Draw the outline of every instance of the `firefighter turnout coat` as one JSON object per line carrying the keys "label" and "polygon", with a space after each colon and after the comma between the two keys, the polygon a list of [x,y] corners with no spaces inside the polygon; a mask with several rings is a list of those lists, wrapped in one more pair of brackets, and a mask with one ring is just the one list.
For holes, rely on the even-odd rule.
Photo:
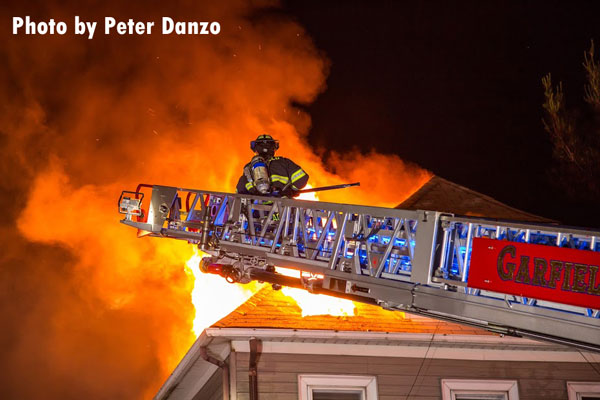
{"label": "firefighter turnout coat", "polygon": [[[291,182],[289,187],[292,191],[302,189],[308,182],[309,176],[303,169],[288,158],[275,156],[267,161],[267,166],[271,184],[271,190],[278,191],[286,187]],[[248,180],[245,172],[240,178],[236,187],[237,193],[248,194],[257,194],[254,182]],[[246,164],[243,171],[248,171],[251,164]]]}

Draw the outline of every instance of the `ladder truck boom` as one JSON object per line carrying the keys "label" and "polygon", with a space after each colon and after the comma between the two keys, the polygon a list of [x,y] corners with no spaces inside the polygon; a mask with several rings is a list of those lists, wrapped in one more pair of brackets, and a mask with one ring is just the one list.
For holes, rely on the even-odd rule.
{"label": "ladder truck boom", "polygon": [[[220,274],[230,282],[246,283],[255,280],[296,287],[378,305],[387,309],[404,311],[475,326],[502,334],[547,340],[600,352],[600,231],[537,223],[527,223],[460,216],[436,211],[395,209],[235,194],[143,184],[133,192],[124,191],[119,200],[119,212],[125,215],[121,222],[138,230],[139,235],[178,239],[197,245],[207,256],[202,259],[200,267],[205,272]],[[301,270],[300,279],[278,273],[275,266]],[[150,196],[148,204],[142,204],[143,195]]]}

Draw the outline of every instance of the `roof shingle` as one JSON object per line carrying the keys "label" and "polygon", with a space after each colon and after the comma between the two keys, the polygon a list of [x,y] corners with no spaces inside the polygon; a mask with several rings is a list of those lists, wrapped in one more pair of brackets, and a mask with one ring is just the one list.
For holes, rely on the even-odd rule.
{"label": "roof shingle", "polygon": [[485,330],[432,319],[396,311],[383,310],[381,307],[355,302],[356,310],[354,316],[343,316],[321,315],[303,317],[301,309],[293,298],[286,295],[280,291],[275,291],[270,286],[266,286],[228,315],[211,326],[215,328],[273,328],[346,331],[415,333],[428,333],[474,335],[494,335]]}
{"label": "roof shingle", "polygon": [[454,183],[437,176],[433,176],[430,180],[406,200],[399,204],[396,208],[414,210],[428,210],[452,213],[459,215],[485,217],[490,218],[534,222],[557,222],[552,220],[511,207],[488,196]]}

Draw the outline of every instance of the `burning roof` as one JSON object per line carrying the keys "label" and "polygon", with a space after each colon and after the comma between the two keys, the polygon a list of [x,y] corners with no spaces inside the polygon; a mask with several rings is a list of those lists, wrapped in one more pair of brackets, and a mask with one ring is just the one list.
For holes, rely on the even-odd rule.
{"label": "burning roof", "polygon": [[334,316],[330,315],[320,315],[302,316],[302,310],[294,298],[287,296],[283,291],[276,291],[268,286],[259,291],[231,313],[212,325],[213,328],[279,328],[313,330],[357,331],[370,332],[438,333],[443,334],[480,335],[494,335],[484,330],[414,315],[408,315],[402,312],[384,310],[378,306],[354,302],[355,310],[353,315]]}

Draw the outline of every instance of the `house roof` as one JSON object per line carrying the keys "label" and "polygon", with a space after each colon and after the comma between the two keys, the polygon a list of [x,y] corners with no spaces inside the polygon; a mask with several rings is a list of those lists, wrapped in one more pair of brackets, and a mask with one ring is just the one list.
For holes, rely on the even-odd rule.
{"label": "house roof", "polygon": [[355,302],[356,310],[353,316],[336,316],[328,315],[302,316],[302,311],[294,299],[286,295],[281,291],[275,291],[270,286],[266,286],[228,315],[211,326],[215,328],[265,328],[349,331],[377,332],[429,333],[469,335],[494,335],[487,331],[472,327],[460,325],[396,311],[389,311],[377,306]]}
{"label": "house roof", "polygon": [[534,222],[557,222],[552,220],[517,209],[500,202],[490,197],[437,176],[433,176],[430,180],[406,200],[399,204],[396,208],[414,210],[418,209],[423,210],[430,210],[441,211],[461,215]]}
{"label": "house roof", "polygon": [[202,357],[204,350],[220,360],[226,360],[231,351],[250,352],[249,339],[259,338],[263,343],[261,352],[282,354],[355,355],[369,357],[435,358],[451,360],[481,360],[571,362],[589,362],[585,357],[595,357],[592,353],[585,354],[576,349],[557,344],[494,334],[484,330],[402,313],[384,310],[377,306],[356,303],[356,315],[340,317],[325,315],[303,317],[300,309],[294,300],[281,292],[265,286],[245,303],[210,327],[204,330],[155,396],[155,400],[185,400],[194,399],[218,368]]}

